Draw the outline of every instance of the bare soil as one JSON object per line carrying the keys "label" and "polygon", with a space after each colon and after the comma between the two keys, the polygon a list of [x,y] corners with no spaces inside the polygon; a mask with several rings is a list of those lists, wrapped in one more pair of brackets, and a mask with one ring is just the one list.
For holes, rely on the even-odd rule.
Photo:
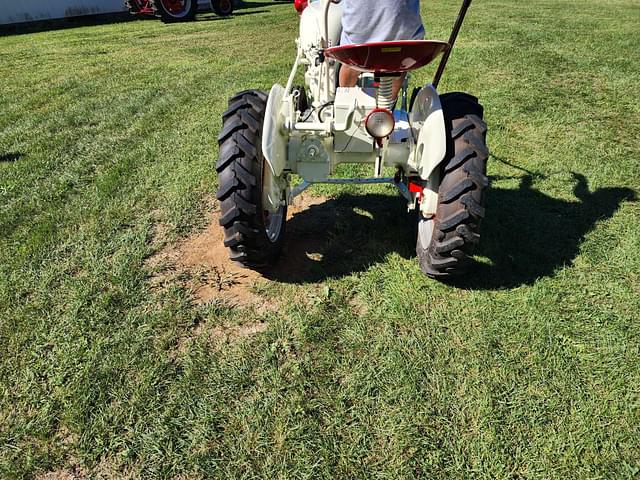
{"label": "bare soil", "polygon": [[[192,291],[195,302],[203,304],[213,301],[222,301],[233,306],[244,307],[254,307],[259,311],[275,309],[277,306],[255,293],[252,288],[256,283],[269,280],[262,273],[242,267],[229,260],[228,250],[223,244],[223,231],[219,224],[219,209],[214,209],[208,216],[206,227],[175,245],[168,246],[150,258],[147,264],[154,273],[151,279],[152,285],[159,286],[166,285],[170,282],[180,282],[185,285]],[[286,276],[289,272],[293,275],[301,266],[294,260],[302,254],[306,261],[319,260],[320,256],[306,238],[304,242],[298,242],[295,236],[305,234],[294,230],[287,232],[287,244],[293,246],[295,251],[301,248],[305,252],[287,251],[287,259],[278,262],[267,274],[271,279],[275,272],[277,277]],[[301,195],[288,210],[288,220],[311,207],[326,202],[326,198]],[[255,329],[264,328],[256,324]],[[158,231],[162,231],[162,226],[158,226]]]}
{"label": "bare soil", "polygon": [[59,471],[54,471],[41,474],[35,476],[36,480],[76,480],[80,479],[85,478],[85,476],[74,471],[61,470]]}

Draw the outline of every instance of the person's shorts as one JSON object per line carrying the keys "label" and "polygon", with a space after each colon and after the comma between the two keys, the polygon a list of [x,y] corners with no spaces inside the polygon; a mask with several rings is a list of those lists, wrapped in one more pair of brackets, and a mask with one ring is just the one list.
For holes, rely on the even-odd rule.
{"label": "person's shorts", "polygon": [[414,40],[423,39],[425,33],[420,14],[419,0],[343,0],[344,4],[343,9],[341,44],[356,44],[382,41],[405,40]]}

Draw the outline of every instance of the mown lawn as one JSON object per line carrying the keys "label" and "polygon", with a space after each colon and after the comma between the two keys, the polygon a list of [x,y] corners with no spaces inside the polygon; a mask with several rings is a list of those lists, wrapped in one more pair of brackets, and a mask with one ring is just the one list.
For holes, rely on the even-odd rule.
{"label": "mown lawn", "polygon": [[[322,215],[327,226],[317,233],[324,254],[313,275],[258,281],[253,290],[273,308],[234,307],[220,300],[198,305],[185,281],[155,287],[147,258],[204,227],[217,183],[213,167],[217,154],[216,136],[227,98],[236,91],[284,82],[293,57],[297,20],[290,3],[253,2],[228,20],[206,15],[193,24],[166,26],[151,20],[0,37],[0,478],[29,478],[55,472],[47,478],[544,478],[619,479],[640,477],[640,266],[639,147],[640,11],[635,0],[485,0],[474,2],[440,89],[470,91],[484,102],[489,129],[491,188],[477,272],[453,286],[425,279],[416,262],[408,216],[390,188],[314,189],[330,199],[303,215]],[[459,8],[458,1],[423,1],[424,20],[432,37],[445,38]],[[266,327],[251,335],[218,335],[210,333],[259,321]],[[415,74],[414,84],[427,83],[434,67]]]}

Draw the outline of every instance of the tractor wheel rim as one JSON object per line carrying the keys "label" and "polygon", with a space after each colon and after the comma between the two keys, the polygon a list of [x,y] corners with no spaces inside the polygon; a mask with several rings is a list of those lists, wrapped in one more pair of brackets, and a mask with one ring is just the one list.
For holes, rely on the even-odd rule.
{"label": "tractor wheel rim", "polygon": [[281,191],[279,195],[281,200],[280,205],[276,211],[274,212],[264,208],[264,207],[268,202],[268,195],[265,197],[267,186],[273,186],[273,180],[270,168],[267,163],[266,159],[263,159],[261,181],[262,188],[263,222],[265,228],[265,232],[267,237],[271,243],[275,243],[278,239],[281,233],[285,218],[285,191]]}
{"label": "tractor wheel rim", "polygon": [[226,11],[232,10],[231,9],[232,5],[230,0],[221,0],[220,5],[221,10]]}
{"label": "tractor wheel rim", "polygon": [[430,218],[421,217],[418,226],[418,230],[419,240],[423,248],[428,248],[430,244],[433,237],[435,225],[435,221],[434,217]]}
{"label": "tractor wheel rim", "polygon": [[162,0],[162,4],[169,13],[174,16],[181,16],[185,15],[188,11],[192,0]]}
{"label": "tractor wheel rim", "polygon": [[264,221],[266,234],[270,242],[274,243],[280,235],[282,229],[284,213],[284,207],[280,207],[277,212],[273,213],[266,211],[264,213]]}

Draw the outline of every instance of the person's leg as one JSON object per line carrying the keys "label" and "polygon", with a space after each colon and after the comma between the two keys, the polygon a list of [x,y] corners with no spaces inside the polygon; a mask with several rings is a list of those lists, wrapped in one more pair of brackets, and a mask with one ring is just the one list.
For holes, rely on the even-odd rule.
{"label": "person's leg", "polygon": [[339,78],[339,83],[341,87],[355,87],[357,83],[360,72],[349,67],[343,64],[340,69]]}
{"label": "person's leg", "polygon": [[[343,64],[340,69],[339,78],[339,83],[341,87],[352,87],[356,86],[360,73],[360,72]],[[397,99],[399,93],[402,87],[406,74],[404,72],[400,77],[393,79],[393,100]]]}

